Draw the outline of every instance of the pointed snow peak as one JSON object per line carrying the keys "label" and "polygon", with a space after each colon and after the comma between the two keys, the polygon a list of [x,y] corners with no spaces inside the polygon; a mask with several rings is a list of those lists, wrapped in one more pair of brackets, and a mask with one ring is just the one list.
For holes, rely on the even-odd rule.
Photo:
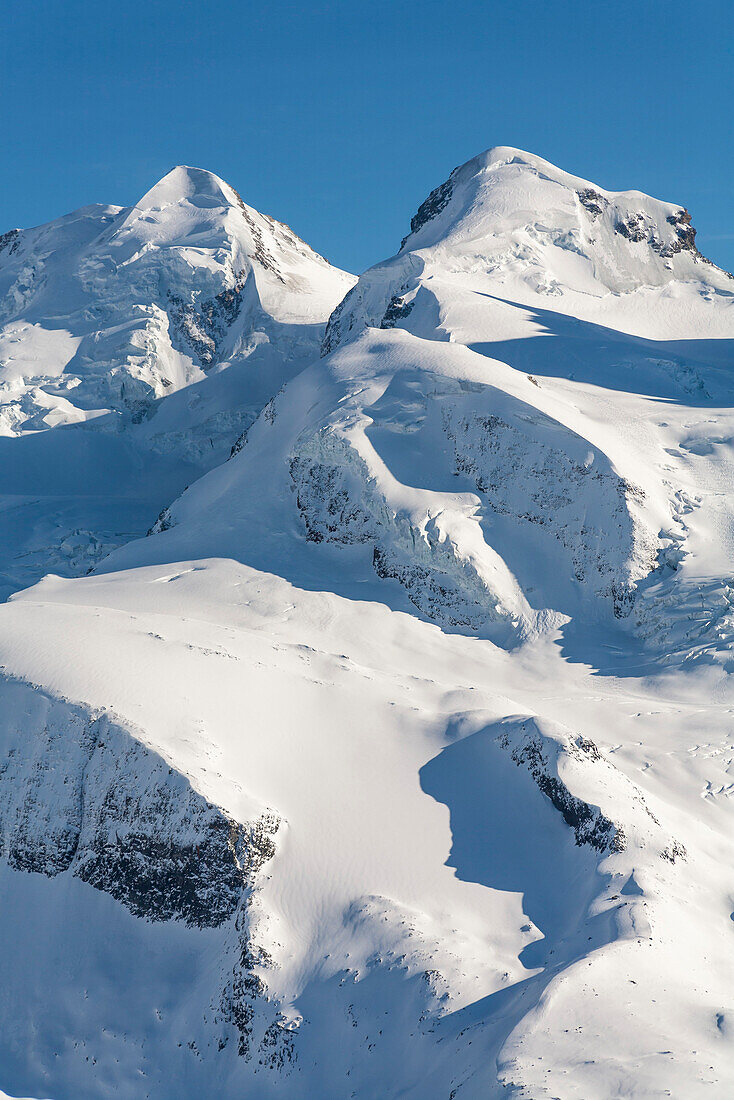
{"label": "pointed snow peak", "polygon": [[[190,236],[194,224],[199,232],[207,228],[239,239],[245,253],[267,267],[273,268],[272,251],[295,250],[322,264],[327,263],[286,225],[246,204],[234,187],[212,172],[198,168],[181,165],[174,168],[147,192],[130,211],[125,225],[134,227],[135,232],[146,236],[160,236],[161,226],[168,232],[180,233],[182,224]],[[237,214],[234,220],[228,218],[231,213]]]}
{"label": "pointed snow peak", "polygon": [[249,291],[257,289],[258,303],[269,317],[285,323],[320,323],[354,282],[354,278],[332,267],[285,225],[245,204],[236,190],[217,175],[201,168],[180,165],[171,170],[112,226],[103,246],[114,259],[115,271],[125,264],[130,275],[134,263],[146,282],[160,283],[161,269],[180,286],[188,286],[192,277],[196,288],[186,290],[206,300],[236,286],[241,290],[251,270],[256,275]]}
{"label": "pointed snow peak", "polygon": [[195,206],[208,207],[228,207],[238,205],[238,198],[232,187],[212,172],[198,168],[181,165],[174,168],[150,189],[136,205],[138,209],[149,209],[158,210],[170,205],[185,202]]}

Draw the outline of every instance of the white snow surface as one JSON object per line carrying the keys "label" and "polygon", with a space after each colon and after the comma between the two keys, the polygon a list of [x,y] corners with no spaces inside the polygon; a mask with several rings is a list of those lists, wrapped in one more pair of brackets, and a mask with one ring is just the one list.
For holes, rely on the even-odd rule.
{"label": "white snow surface", "polygon": [[0,928],[0,1089],[36,1096],[367,1098],[565,1100],[724,1097],[734,1094],[734,693],[732,686],[734,623],[734,280],[698,254],[686,211],[635,192],[609,193],[518,149],[495,148],[457,169],[422,205],[398,254],[353,282],[207,172],[176,168],[133,209],[91,208],[9,241],[0,257],[6,315],[6,489],[8,600],[0,606]]}

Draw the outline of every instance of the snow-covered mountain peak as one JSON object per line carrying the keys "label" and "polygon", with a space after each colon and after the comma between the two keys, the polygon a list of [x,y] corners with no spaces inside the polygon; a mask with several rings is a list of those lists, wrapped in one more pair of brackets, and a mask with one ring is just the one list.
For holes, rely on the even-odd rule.
{"label": "snow-covered mountain peak", "polygon": [[[64,506],[36,497],[22,505],[22,551],[0,559],[0,588],[15,589],[36,576],[37,560],[64,573],[82,571],[130,532],[143,533],[185,484],[228,456],[232,445],[282,385],[318,353],[327,317],[354,282],[354,277],[328,264],[286,226],[246,205],[230,185],[204,169],[178,166],[161,179],[133,207],[89,206],[42,226],[0,234],[0,436],[23,436],[36,457],[20,467],[8,451],[11,471],[2,468],[8,493],[28,484],[28,467],[58,469],[56,486]],[[74,452],[98,454],[101,481],[69,475],[74,463],[56,461],[66,445]],[[30,438],[70,424],[79,428],[64,440]],[[133,495],[123,524],[113,503],[120,493]],[[79,477],[89,486],[97,504],[79,495]]]}
{"label": "snow-covered mountain peak", "polygon": [[107,237],[112,248],[158,245],[163,247],[190,246],[202,248],[228,247],[233,235],[233,228],[226,225],[228,212],[238,209],[238,198],[233,189],[215,174],[202,169],[178,166],[164,176],[131,207],[125,210],[121,218],[111,227]]}
{"label": "snow-covered mountain peak", "polygon": [[[200,277],[207,270],[213,271],[216,279],[223,265],[228,273],[230,288],[245,281],[251,271],[255,273],[259,300],[269,314],[281,320],[308,321],[323,312],[323,301],[305,303],[303,299],[324,289],[319,285],[326,280],[328,296],[334,293],[329,277],[335,270],[286,225],[246,204],[234,188],[212,172],[188,166],[177,166],[152,187],[134,206],[124,211],[102,239],[101,245],[109,250],[117,265],[146,258],[151,249],[165,249],[165,256],[155,256],[155,263],[182,261],[184,266],[198,270]],[[337,276],[340,290],[347,287]]]}
{"label": "snow-covered mountain peak", "polygon": [[[367,327],[403,327],[418,335],[433,335],[438,317],[441,332],[464,344],[497,339],[499,332],[509,333],[485,299],[490,298],[542,308],[602,325],[609,321],[630,334],[655,338],[690,338],[704,331],[714,334],[723,315],[734,303],[734,278],[700,255],[688,211],[681,205],[661,201],[636,191],[613,192],[561,170],[539,156],[501,145],[478,155],[457,168],[420,204],[398,254],[368,270],[331,319],[323,348],[327,352]],[[465,297],[467,306],[459,316],[459,302]],[[478,322],[493,312],[491,323]],[[476,302],[480,292],[486,302]]]}
{"label": "snow-covered mountain peak", "polygon": [[268,357],[275,391],[283,381],[282,364],[316,352],[325,320],[355,279],[330,265],[286,226],[246,205],[231,185],[204,169],[178,166],[161,179],[132,208],[90,206],[33,230],[11,231],[0,238],[0,434],[40,429],[111,413],[138,421],[154,412],[155,401],[201,379],[216,366]]}
{"label": "snow-covered mountain peak", "polygon": [[570,275],[569,284],[593,281],[614,292],[628,291],[640,285],[653,285],[692,276],[692,265],[703,260],[697,249],[690,216],[684,207],[655,199],[638,191],[613,192],[561,170],[539,156],[509,147],[494,147],[458,167],[420,206],[401,248],[414,251],[445,245],[465,253],[496,255],[498,241],[507,246],[522,241],[535,256],[549,248],[568,251],[586,260],[591,270]]}
{"label": "snow-covered mountain peak", "polygon": [[0,608],[0,944],[0,1096],[224,1097],[462,1100],[734,1095],[732,908],[734,560],[734,302],[731,280],[697,255],[685,213],[636,192],[611,193],[518,150],[500,146],[463,165],[424,203],[403,251],[362,275],[332,315],[322,357],[314,354],[327,312],[354,281],[318,257],[286,227],[248,207],[223,180],[197,169],[175,168],[133,208],[87,208],[40,229],[0,237],[0,377],[9,437],[0,440],[0,590],[13,595]]}
{"label": "snow-covered mountain peak", "polygon": [[182,165],[175,167],[153,186],[135,206],[140,210],[161,209],[166,206],[187,201],[193,205],[226,207],[237,205],[237,195],[227,183],[214,173],[204,169]]}

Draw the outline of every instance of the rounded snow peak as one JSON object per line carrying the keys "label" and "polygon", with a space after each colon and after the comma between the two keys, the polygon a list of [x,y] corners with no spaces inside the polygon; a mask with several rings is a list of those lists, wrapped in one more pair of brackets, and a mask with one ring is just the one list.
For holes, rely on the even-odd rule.
{"label": "rounded snow peak", "polygon": [[187,201],[190,205],[205,207],[229,207],[237,204],[237,198],[232,188],[218,176],[208,170],[182,165],[174,168],[149,190],[136,206],[140,209],[160,209],[166,206]]}
{"label": "rounded snow peak", "polygon": [[460,175],[463,180],[482,172],[493,174],[506,168],[511,170],[514,174],[522,174],[524,169],[530,174],[573,191],[577,191],[592,188],[598,193],[611,197],[615,194],[631,194],[631,192],[611,193],[592,181],[560,168],[552,162],[536,154],[512,147],[495,146],[480,154],[455,170],[452,176]]}
{"label": "rounded snow peak", "polygon": [[534,154],[515,147],[501,146],[495,146],[488,149],[472,158],[459,168],[458,171],[466,167],[485,167],[505,163],[525,164],[531,167],[535,167],[539,164],[545,165],[549,163]]}
{"label": "rounded snow peak", "polygon": [[[462,192],[463,200],[460,204],[453,203],[454,210],[452,218],[440,220],[440,233],[445,234],[457,221],[466,217],[468,210],[481,203],[481,196],[491,179],[494,186],[501,180],[504,166],[512,166],[513,175],[526,169],[528,175],[539,176],[572,188],[576,180],[538,156],[513,147],[495,146],[477,155],[453,170],[448,178],[427,197],[411,220],[410,232],[401,242],[401,250],[430,222],[434,230],[438,227],[436,223],[438,217],[452,202],[457,193]],[[429,242],[421,239],[421,245]]]}

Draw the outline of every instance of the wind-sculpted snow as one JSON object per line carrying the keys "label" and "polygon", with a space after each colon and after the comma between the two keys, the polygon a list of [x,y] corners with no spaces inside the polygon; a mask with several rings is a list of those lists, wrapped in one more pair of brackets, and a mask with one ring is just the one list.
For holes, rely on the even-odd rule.
{"label": "wind-sculpted snow", "polygon": [[[734,545],[734,281],[701,256],[686,208],[632,192],[612,193],[518,150],[495,148],[460,167],[420,205],[399,252],[352,283],[208,172],[176,169],[133,209],[91,208],[45,228],[1,237],[7,435],[0,448],[6,478],[4,588],[12,597],[0,607],[0,897],[0,1071],[0,1090],[64,1100],[92,1097],[441,1100],[720,1097],[734,1094],[732,916]],[[41,358],[54,378],[30,376]]]}

